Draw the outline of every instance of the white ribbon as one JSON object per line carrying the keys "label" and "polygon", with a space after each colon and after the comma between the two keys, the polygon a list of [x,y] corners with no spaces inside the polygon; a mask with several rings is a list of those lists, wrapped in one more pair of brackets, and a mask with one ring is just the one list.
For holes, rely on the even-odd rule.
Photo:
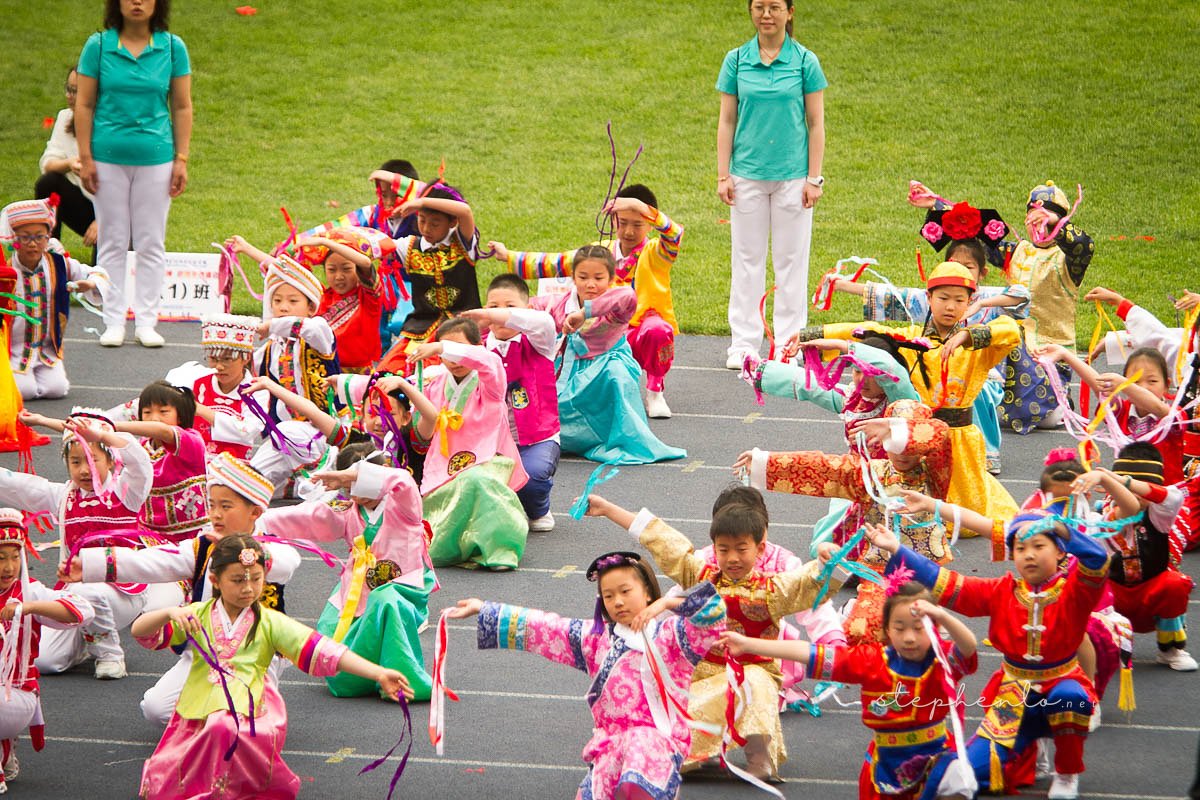
{"label": "white ribbon", "polygon": [[974,772],[967,757],[966,742],[959,713],[958,686],[954,679],[948,659],[941,646],[934,623],[928,616],[923,616],[922,621],[936,659],[942,668],[946,685],[949,690],[950,710],[949,714],[954,737],[957,756],[956,766],[961,770],[964,783],[970,786],[974,781]]}

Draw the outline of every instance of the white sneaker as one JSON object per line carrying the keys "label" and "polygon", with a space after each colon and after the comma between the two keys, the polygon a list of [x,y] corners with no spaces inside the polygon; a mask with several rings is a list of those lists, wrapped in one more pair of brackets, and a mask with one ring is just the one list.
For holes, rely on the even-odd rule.
{"label": "white sneaker", "polygon": [[658,419],[667,419],[671,418],[671,411],[666,402],[662,392],[648,391],[646,398],[646,410],[649,418]]}
{"label": "white sneaker", "polygon": [[114,680],[121,679],[127,676],[126,666],[123,658],[112,660],[97,660],[95,666],[95,678],[99,680]]}
{"label": "white sneaker", "polygon": [[1047,794],[1047,800],[1075,800],[1079,797],[1078,784],[1078,774],[1064,775],[1055,773],[1050,787]]}
{"label": "white sneaker", "polygon": [[119,347],[123,345],[125,337],[125,329],[124,325],[108,325],[99,340],[101,346],[108,347]]}
{"label": "white sneaker", "polygon": [[1052,762],[1051,750],[1052,748],[1051,740],[1046,738],[1039,738],[1037,741],[1036,766],[1035,776],[1037,780],[1041,780],[1051,777],[1055,775]]}
{"label": "white sneaker", "polygon": [[552,512],[548,512],[539,518],[529,520],[529,530],[532,532],[549,532],[555,529],[555,520]]}
{"label": "white sneaker", "polygon": [[741,370],[746,356],[749,351],[745,350],[737,350],[728,354],[725,364],[725,368],[732,370]]}
{"label": "white sneaker", "polygon": [[165,343],[165,339],[152,327],[137,327],[135,330],[135,340],[144,347],[151,348],[161,348]]}
{"label": "white sneaker", "polygon": [[1096,731],[1101,726],[1102,716],[1102,710],[1100,704],[1096,703],[1091,717],[1089,721],[1089,733]]}
{"label": "white sneaker", "polygon": [[1199,668],[1197,662],[1187,651],[1177,648],[1172,648],[1166,651],[1159,651],[1156,657],[1157,663],[1165,665],[1176,671],[1187,672],[1195,671]]}

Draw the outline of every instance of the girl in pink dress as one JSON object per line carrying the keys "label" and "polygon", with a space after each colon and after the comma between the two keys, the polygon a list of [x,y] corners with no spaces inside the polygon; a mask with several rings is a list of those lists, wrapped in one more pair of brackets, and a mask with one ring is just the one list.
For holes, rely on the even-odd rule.
{"label": "girl in pink dress", "polygon": [[[586,672],[594,680],[586,697],[594,718],[594,733],[582,753],[590,768],[577,791],[576,800],[674,800],[680,788],[680,766],[691,744],[688,723],[675,709],[687,706],[686,690],[694,668],[724,629],[725,605],[710,582],[700,583],[683,596],[663,598],[652,568],[635,553],[617,552],[601,556],[588,567],[587,578],[599,584],[595,621],[563,618],[554,614],[475,599],[461,600],[449,616],[460,619],[478,614],[478,644],[481,649],[522,649]],[[643,668],[648,661],[650,641],[661,658],[662,682],[670,697],[663,697],[653,676]],[[663,611],[674,611],[674,616],[658,620]]]}
{"label": "girl in pink dress", "polygon": [[[130,628],[142,645],[155,650],[191,642],[202,654],[193,663],[174,713],[159,744],[144,766],[140,797],[161,800],[236,797],[283,800],[297,797],[301,782],[281,758],[287,731],[287,711],[277,687],[264,677],[277,651],[309,675],[328,676],[343,670],[377,683],[392,696],[412,693],[401,673],[375,665],[284,614],[259,605],[269,561],[261,545],[250,536],[236,535],[223,538],[213,549],[209,578],[213,585],[213,597],[207,601],[143,614]],[[248,717],[254,715],[253,734]],[[233,703],[226,700],[226,685]]]}

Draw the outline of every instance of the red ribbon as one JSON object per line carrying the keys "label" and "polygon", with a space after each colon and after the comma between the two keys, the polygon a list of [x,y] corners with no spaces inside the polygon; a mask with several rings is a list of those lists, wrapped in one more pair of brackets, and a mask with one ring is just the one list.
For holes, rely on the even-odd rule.
{"label": "red ribbon", "polygon": [[437,624],[432,672],[433,684],[429,716],[429,734],[431,742],[438,756],[443,754],[444,723],[444,703],[447,698],[455,702],[459,701],[458,696],[445,685],[445,665],[448,648],[448,637],[447,620],[450,609],[443,609]]}
{"label": "red ribbon", "polygon": [[[760,317],[769,346],[768,360],[774,360],[775,356],[776,344],[774,334],[772,329],[766,318],[766,302],[769,296],[774,293],[777,287],[773,285],[763,295],[760,300],[759,307]],[[782,359],[786,362],[786,358]]]}

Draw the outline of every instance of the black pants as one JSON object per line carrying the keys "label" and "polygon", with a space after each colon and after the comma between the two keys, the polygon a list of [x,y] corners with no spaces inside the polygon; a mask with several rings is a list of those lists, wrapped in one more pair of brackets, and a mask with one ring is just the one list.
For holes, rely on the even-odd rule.
{"label": "black pants", "polygon": [[[57,221],[51,234],[59,239],[63,223],[82,238],[95,219],[93,203],[83,193],[81,189],[67,179],[66,174],[50,172],[42,174],[35,183],[35,199],[44,199],[55,193],[59,195],[59,205],[57,211]],[[95,248],[93,247],[91,263],[95,264]]]}

